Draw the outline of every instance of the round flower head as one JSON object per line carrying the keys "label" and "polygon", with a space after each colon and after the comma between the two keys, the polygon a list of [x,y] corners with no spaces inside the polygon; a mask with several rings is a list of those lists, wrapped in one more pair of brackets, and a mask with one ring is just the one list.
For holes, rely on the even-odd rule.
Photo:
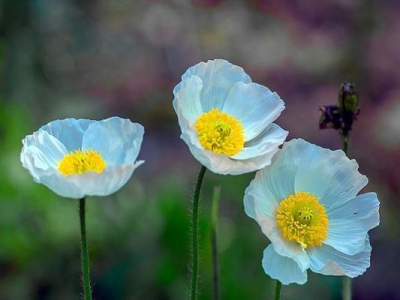
{"label": "round flower head", "polygon": [[264,251],[262,263],[264,270],[267,274],[285,284],[293,283],[304,284],[307,280],[307,269],[326,275],[345,275],[352,278],[364,273],[370,264],[371,248],[367,231],[379,225],[379,202],[375,193],[356,194],[367,184],[367,178],[358,172],[358,164],[353,160],[349,160],[342,150],[333,151],[319,147],[300,139],[285,143],[282,149],[277,153],[269,167],[257,172],[256,176],[245,191],[244,204],[247,215],[256,220],[271,243]]}
{"label": "round flower head", "polygon": [[65,197],[78,199],[87,196],[105,196],[113,193],[120,189],[129,179],[136,168],[145,161],[136,161],[143,138],[144,130],[142,125],[116,117],[99,121],[80,119],[71,119],[57,120],[44,125],[36,132],[24,138],[21,159],[22,164],[31,174],[35,182],[42,183],[57,194]]}
{"label": "round flower head", "polygon": [[250,77],[241,68],[221,59],[216,59],[206,63],[202,62],[188,69],[182,77],[182,81],[174,88],[174,95],[173,106],[177,114],[180,127],[182,132],[181,137],[187,144],[194,157],[212,172],[222,174],[241,174],[257,170],[271,163],[271,159],[285,139],[288,133],[277,125],[273,123],[284,109],[284,103],[276,93],[271,92],[268,88],[252,82]]}

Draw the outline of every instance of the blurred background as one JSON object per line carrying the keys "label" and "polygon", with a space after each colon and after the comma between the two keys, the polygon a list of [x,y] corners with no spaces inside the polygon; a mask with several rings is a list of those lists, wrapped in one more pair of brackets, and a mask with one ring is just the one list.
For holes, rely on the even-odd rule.
{"label": "blurred background", "polygon": [[[88,233],[94,299],[184,299],[188,296],[189,222],[190,199],[200,166],[179,136],[180,130],[171,104],[173,97],[172,90],[188,67],[208,59],[223,58],[243,67],[255,82],[263,84],[279,94],[286,104],[286,109],[276,122],[290,132],[288,139],[300,137],[324,147],[335,149],[341,148],[341,139],[335,130],[318,130],[319,107],[336,103],[339,85],[348,79],[358,86],[361,112],[351,134],[349,156],[358,160],[361,172],[370,179],[365,191],[377,191],[381,204],[381,225],[370,232],[372,248],[371,266],[364,275],[353,280],[354,299],[400,299],[398,284],[400,261],[399,183],[400,177],[400,2],[395,0],[327,0],[323,1],[303,0],[191,0],[111,0],[0,0],[0,62],[1,66],[0,141],[0,299],[80,299],[80,272],[78,205],[75,201],[58,197],[45,187],[35,183],[19,161],[23,138],[51,120],[69,117],[99,119],[117,115],[145,125],[146,133],[139,158],[146,160],[123,189],[108,198],[88,198]],[[244,190],[254,175],[218,176],[207,172],[201,202],[201,300],[212,299],[210,232],[210,207],[213,188],[220,184],[222,193],[219,220],[219,236],[222,299],[273,299],[274,284],[261,268],[262,252],[269,242],[254,221],[245,215],[242,202]],[[305,286],[291,285],[283,287],[283,299],[340,299],[341,278],[309,273],[309,280]]]}

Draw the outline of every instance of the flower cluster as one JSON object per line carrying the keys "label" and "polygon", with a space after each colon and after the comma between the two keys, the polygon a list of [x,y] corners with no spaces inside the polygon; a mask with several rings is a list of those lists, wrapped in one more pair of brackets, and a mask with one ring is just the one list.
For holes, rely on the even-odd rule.
{"label": "flower cluster", "polygon": [[[363,274],[370,264],[371,248],[368,231],[379,224],[379,202],[375,193],[358,194],[367,183],[367,178],[358,172],[358,164],[341,150],[331,151],[298,139],[285,142],[288,132],[274,123],[286,106],[279,96],[264,86],[253,82],[243,69],[223,59],[215,59],[192,66],[185,72],[173,91],[173,107],[177,115],[182,138],[195,158],[206,168],[215,173],[236,175],[256,171],[255,177],[245,191],[244,206],[247,215],[257,221],[262,231],[271,242],[264,252],[262,263],[265,273],[285,284],[295,283],[304,284],[307,280],[307,270],[327,275],[343,275],[354,277]],[[51,122],[23,140],[21,163],[30,173],[35,181],[43,184],[56,193],[64,197],[80,199],[90,195],[105,196],[118,191],[129,179],[134,171],[144,161],[136,161],[140,150],[144,132],[143,126],[125,119],[114,117],[100,121],[68,119]],[[346,138],[358,113],[358,101],[354,85],[343,84],[338,105],[324,107],[320,124],[321,128],[336,128]]]}

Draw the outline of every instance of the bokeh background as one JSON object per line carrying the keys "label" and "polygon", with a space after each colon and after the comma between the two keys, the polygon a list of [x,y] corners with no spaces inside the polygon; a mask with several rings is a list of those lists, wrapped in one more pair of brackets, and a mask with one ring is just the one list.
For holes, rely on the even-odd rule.
{"label": "bokeh background", "polygon": [[[123,189],[108,198],[88,198],[88,231],[95,299],[185,299],[188,294],[189,230],[190,200],[199,165],[179,137],[180,132],[172,105],[172,90],[186,69],[200,61],[216,58],[224,58],[243,67],[253,80],[277,92],[286,103],[286,109],[276,122],[290,132],[289,139],[299,137],[331,149],[341,148],[341,139],[335,131],[317,129],[321,105],[335,104],[340,84],[346,80],[356,83],[359,91],[361,113],[352,131],[349,156],[359,162],[361,172],[370,178],[365,191],[377,191],[381,204],[381,226],[371,231],[372,254],[371,266],[366,273],[353,281],[354,299],[400,299],[398,284],[400,265],[399,181],[400,177],[400,2],[396,0],[290,0],[224,0],[111,0],[2,0],[0,10],[1,99],[0,106],[0,299],[79,299],[81,291],[80,280],[78,205],[75,201],[56,196],[46,188],[35,183],[20,163],[21,140],[51,120],[69,117],[99,119],[115,115],[128,118],[145,126],[146,132],[139,158],[146,160]],[[210,232],[210,207],[213,188],[220,184],[222,193],[219,218],[219,235],[222,299],[272,299],[274,284],[263,272],[261,265],[262,252],[269,242],[254,221],[245,216],[242,202],[244,190],[254,175],[218,176],[207,172],[201,202],[201,299],[212,299]],[[311,274],[305,286],[284,285],[282,299],[340,299],[341,278]]]}

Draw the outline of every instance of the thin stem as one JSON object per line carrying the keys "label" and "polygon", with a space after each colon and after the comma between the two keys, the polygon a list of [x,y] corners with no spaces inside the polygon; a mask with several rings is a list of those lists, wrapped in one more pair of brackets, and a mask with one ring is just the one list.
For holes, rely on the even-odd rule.
{"label": "thin stem", "polygon": [[343,136],[343,150],[347,156],[348,151],[349,139],[349,135],[345,135],[347,136]]}
{"label": "thin stem", "polygon": [[218,210],[220,198],[220,194],[221,188],[218,186],[214,188],[212,204],[212,212],[211,210],[212,222],[211,242],[212,250],[213,272],[213,290],[214,300],[220,300],[220,286],[219,288],[220,281],[219,266],[218,247],[217,240],[218,218]]}
{"label": "thin stem", "polygon": [[352,296],[351,279],[350,277],[344,276],[342,280],[343,288],[342,294],[343,300],[351,300]]}
{"label": "thin stem", "polygon": [[[352,299],[352,295],[351,278],[346,276],[344,276],[342,280],[342,296],[343,300],[350,300]],[[342,136],[343,140],[343,150],[346,155],[348,154],[349,136],[349,134]]]}
{"label": "thin stem", "polygon": [[279,300],[280,299],[281,289],[282,284],[281,283],[278,279],[276,282],[275,295],[275,300]]}
{"label": "thin stem", "polygon": [[83,281],[84,295],[84,300],[92,300],[91,291],[90,279],[89,268],[89,259],[86,234],[85,210],[85,198],[79,199],[79,212],[80,220],[81,242],[81,253]]}
{"label": "thin stem", "polygon": [[199,258],[198,251],[198,224],[199,204],[200,192],[202,183],[206,169],[203,165],[198,176],[193,198],[192,221],[192,263],[191,294],[191,300],[196,300],[197,296],[198,271]]}

